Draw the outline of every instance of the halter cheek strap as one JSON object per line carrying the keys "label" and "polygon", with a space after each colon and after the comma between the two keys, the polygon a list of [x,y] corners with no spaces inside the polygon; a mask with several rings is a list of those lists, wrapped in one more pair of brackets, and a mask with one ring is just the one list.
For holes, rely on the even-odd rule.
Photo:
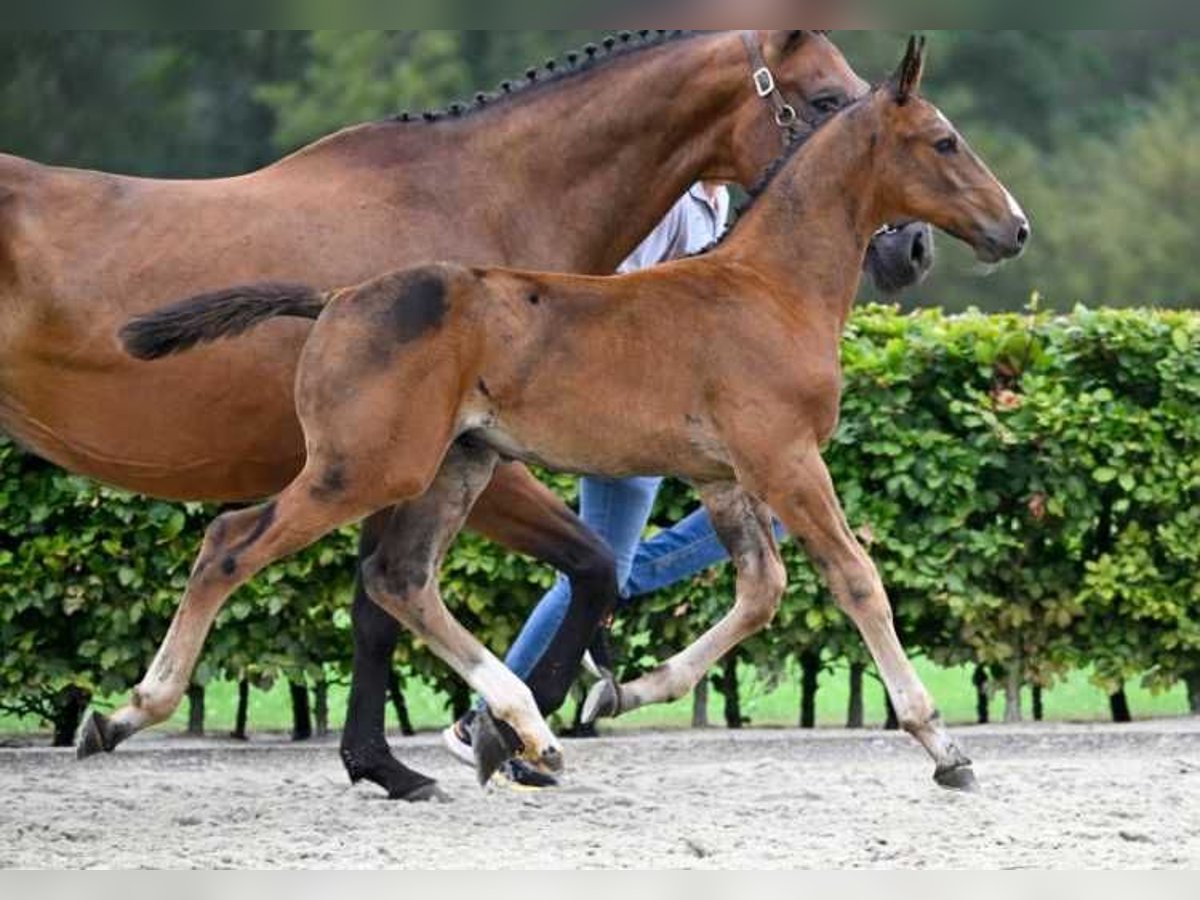
{"label": "halter cheek strap", "polygon": [[796,126],[801,121],[795,107],[788,103],[780,90],[774,75],[767,63],[758,42],[757,31],[742,31],[741,36],[752,66],[752,79],[757,95],[770,103],[773,109],[775,122],[783,132],[782,139],[785,149],[789,146],[795,136]]}

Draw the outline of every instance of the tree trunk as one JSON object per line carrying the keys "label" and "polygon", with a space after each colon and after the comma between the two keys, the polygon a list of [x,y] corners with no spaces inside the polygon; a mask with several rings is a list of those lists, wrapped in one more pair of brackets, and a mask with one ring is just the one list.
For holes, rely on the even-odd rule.
{"label": "tree trunk", "polygon": [[1021,688],[1020,667],[1017,663],[1008,668],[1005,680],[1005,703],[1004,722],[1009,724],[1022,722],[1021,697]]}
{"label": "tree trunk", "polygon": [[313,686],[314,708],[314,715],[317,737],[326,737],[329,733],[329,725],[328,682],[322,679]]}
{"label": "tree trunk", "polygon": [[847,729],[862,729],[865,724],[865,712],[863,691],[866,666],[860,663],[851,663],[849,671],[849,693],[847,719]]}
{"label": "tree trunk", "polygon": [[1034,684],[1031,691],[1032,699],[1032,715],[1035,722],[1042,722],[1044,718],[1043,689],[1041,685]]}
{"label": "tree trunk", "polygon": [[740,689],[737,670],[738,658],[736,653],[731,652],[725,659],[721,675],[720,688],[724,701],[726,726],[731,729],[741,729],[747,721],[741,713],[740,700]]}
{"label": "tree trunk", "polygon": [[1200,715],[1200,672],[1189,674],[1185,679],[1188,696],[1189,708],[1192,715]]}
{"label": "tree trunk", "polygon": [[55,701],[53,722],[53,747],[70,747],[74,745],[76,735],[83,716],[91,699],[91,693],[75,686],[70,686],[61,691]]}
{"label": "tree trunk", "polygon": [[985,668],[981,666],[976,666],[972,679],[976,694],[976,704],[977,720],[979,724],[988,724],[990,717],[988,685],[989,680]]}
{"label": "tree trunk", "polygon": [[188,710],[188,716],[187,735],[194,737],[203,737],[205,730],[205,687],[197,684],[191,684],[187,690]]}
{"label": "tree trunk", "polygon": [[707,675],[698,682],[693,691],[692,728],[701,729],[709,727],[709,711],[708,707],[709,693],[709,680]]}
{"label": "tree trunk", "polygon": [[466,715],[471,710],[471,697],[469,689],[463,683],[456,683],[452,690],[450,698],[451,712],[454,719],[456,721]]}
{"label": "tree trunk", "polygon": [[1130,723],[1133,721],[1126,693],[1123,684],[1120,689],[1110,697],[1110,707],[1114,723]]}
{"label": "tree trunk", "polygon": [[238,684],[238,698],[235,719],[234,729],[231,736],[234,740],[248,740],[247,730],[248,708],[250,687],[248,679],[242,678]]}
{"label": "tree trunk", "polygon": [[306,741],[312,737],[313,729],[308,690],[305,683],[289,681],[293,716],[292,741]]}
{"label": "tree trunk", "polygon": [[884,696],[886,707],[886,718],[884,728],[889,731],[894,731],[899,730],[899,725],[898,716],[890,696],[885,687],[884,690]]}
{"label": "tree trunk", "polygon": [[820,653],[806,652],[800,656],[801,672],[801,709],[799,726],[803,729],[810,729],[815,728],[816,718],[816,697],[819,686],[819,676],[821,668]]}
{"label": "tree trunk", "polygon": [[411,737],[415,735],[399,674],[393,669],[389,682],[389,692],[390,700],[394,708],[401,733],[404,737]]}

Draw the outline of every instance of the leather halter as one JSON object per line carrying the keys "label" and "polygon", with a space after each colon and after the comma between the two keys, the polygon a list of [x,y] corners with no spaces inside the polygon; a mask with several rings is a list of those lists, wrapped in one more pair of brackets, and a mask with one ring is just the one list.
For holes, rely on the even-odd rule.
{"label": "leather halter", "polygon": [[740,33],[752,66],[752,80],[757,95],[767,101],[772,107],[775,123],[781,128],[783,145],[786,150],[798,136],[798,125],[802,122],[812,128],[813,124],[804,119],[793,105],[785,98],[771,69],[767,63],[758,42],[757,31],[747,30]]}

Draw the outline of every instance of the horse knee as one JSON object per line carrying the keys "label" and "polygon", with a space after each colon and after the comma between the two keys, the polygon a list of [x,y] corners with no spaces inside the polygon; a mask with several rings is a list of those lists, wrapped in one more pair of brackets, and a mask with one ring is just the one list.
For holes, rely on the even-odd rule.
{"label": "horse knee", "polygon": [[405,558],[393,558],[382,552],[375,552],[362,565],[362,575],[363,585],[369,597],[378,603],[381,598],[401,601],[427,588],[432,578],[432,573],[429,567],[423,563]]}

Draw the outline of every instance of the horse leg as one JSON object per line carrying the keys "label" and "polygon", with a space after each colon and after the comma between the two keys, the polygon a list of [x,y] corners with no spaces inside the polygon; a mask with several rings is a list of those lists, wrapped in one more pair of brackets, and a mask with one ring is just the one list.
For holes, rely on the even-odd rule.
{"label": "horse leg", "polygon": [[385,712],[394,654],[401,628],[399,622],[369,598],[363,586],[362,563],[374,553],[392,515],[390,508],[364,521],[360,539],[352,613],[353,656],[352,677],[346,719],[340,746],[340,754],[351,783],[367,780],[384,789],[390,799],[421,801],[440,796],[434,780],[405,766],[394,757],[385,737]]}
{"label": "horse leg", "polygon": [[786,574],[775,543],[769,509],[735,484],[704,486],[701,496],[710,513],[714,527],[736,566],[737,574],[735,603],[729,613],[691,645],[646,675],[614,689],[609,681],[600,681],[593,687],[585,703],[584,722],[590,722],[602,715],[614,716],[649,704],[674,700],[686,695],[721,657],[747,637],[767,626],[777,610],[786,583]]}
{"label": "horse leg", "polygon": [[[583,649],[617,599],[615,565],[609,548],[578,520],[568,507],[520,463],[498,465],[491,481],[472,509],[466,526],[513,551],[539,559],[566,575],[572,586],[571,605],[553,644],[526,681],[543,716],[558,710],[575,678]],[[359,551],[359,569],[352,612],[354,655],[348,712],[341,745],[342,760],[352,781],[368,780],[384,788],[392,799],[411,799],[414,792],[422,796],[431,780],[399,763],[392,754],[385,737],[384,719],[387,685],[401,624],[369,598],[362,585],[361,564],[375,551],[392,514],[390,509],[365,521]]]}
{"label": "horse leg", "polygon": [[556,772],[562,768],[562,754],[528,687],[480,644],[446,608],[437,586],[436,576],[447,548],[466,520],[470,509],[491,478],[498,457],[493,450],[466,438],[453,445],[432,485],[422,496],[396,508],[379,547],[363,567],[365,586],[370,597],[410,629],[484,697],[492,714],[512,729],[513,735],[503,735],[489,715],[481,717],[488,728],[474,740],[481,783],[485,783],[495,769],[516,751],[535,764]]}
{"label": "horse leg", "polygon": [[166,637],[142,682],[134,689],[130,703],[108,718],[94,712],[81,728],[76,754],[82,759],[102,751],[110,751],[133,734],[170,717],[184,695],[210,629],[224,602],[237,588],[269,564],[308,545],[334,529],[370,511],[347,494],[337,499],[313,488],[317,485],[308,468],[275,501],[219,516],[208,529],[182,599]]}
{"label": "horse leg", "polygon": [[508,464],[499,466],[487,490],[480,497],[468,520],[468,527],[509,548],[538,559],[564,574],[571,583],[571,598],[567,613],[551,644],[525,679],[543,716],[560,709],[577,677],[583,655],[618,601],[615,561],[611,550],[553,492],[534,477],[524,465]]}
{"label": "horse leg", "polygon": [[812,446],[789,458],[799,460],[777,477],[768,479],[767,501],[799,540],[826,581],[840,608],[851,617],[864,639],[880,671],[902,727],[923,745],[936,764],[935,781],[946,788],[969,789],[976,784],[969,759],[948,733],[928,693],[908,659],[894,629],[891,606],[875,566],[850,529],[835,492],[832,480],[816,446]]}

